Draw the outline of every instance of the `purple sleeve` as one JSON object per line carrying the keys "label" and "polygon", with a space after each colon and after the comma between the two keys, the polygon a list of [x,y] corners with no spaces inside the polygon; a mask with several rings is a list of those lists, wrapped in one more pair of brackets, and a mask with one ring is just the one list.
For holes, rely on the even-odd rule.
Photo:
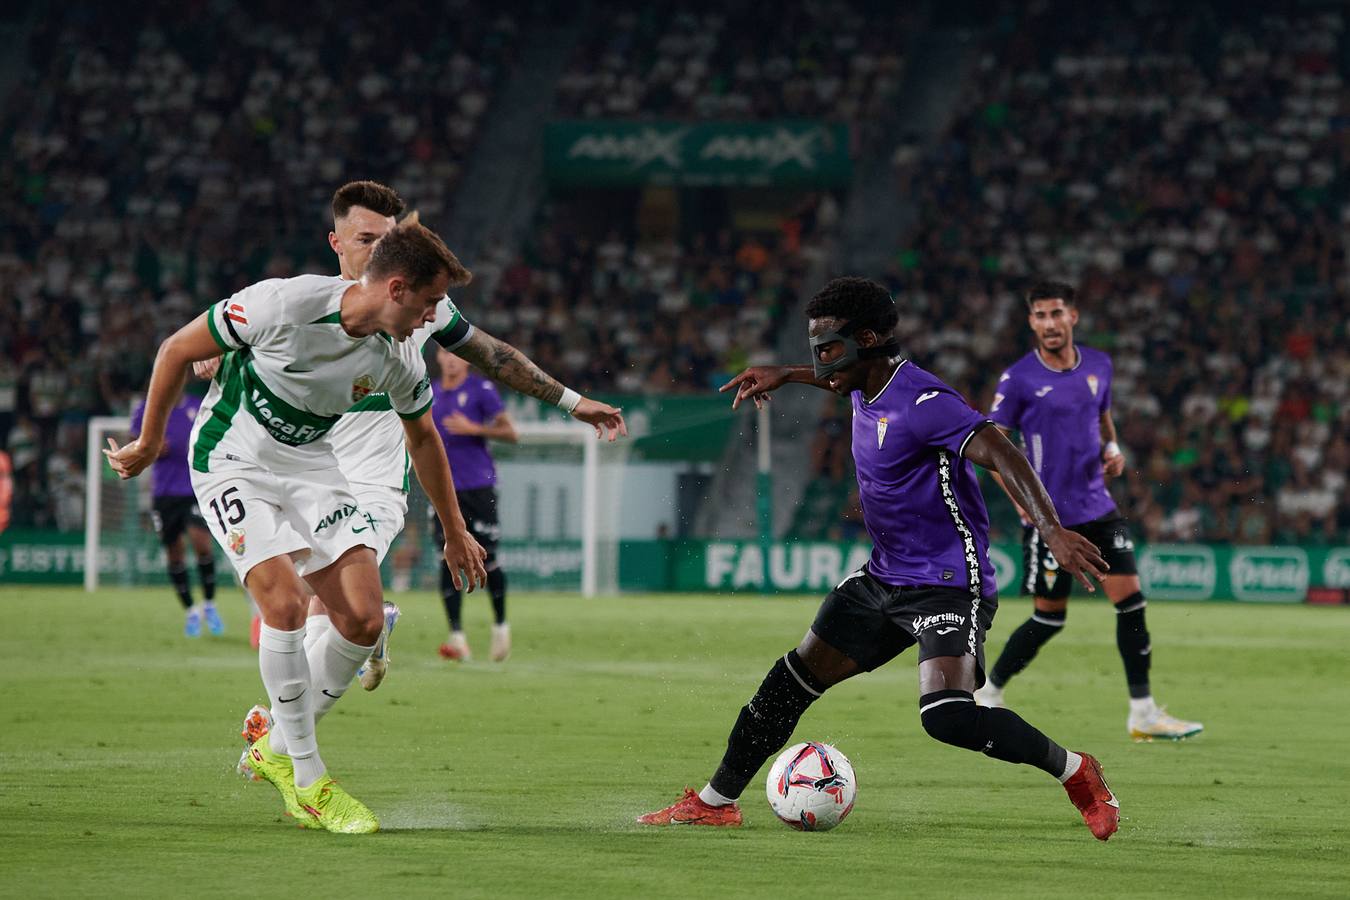
{"label": "purple sleeve", "polygon": [[130,430],[132,434],[139,436],[142,426],[145,409],[145,401],[141,400],[135,407],[131,418]]}
{"label": "purple sleeve", "polygon": [[490,382],[484,381],[479,396],[479,403],[482,416],[482,424],[491,423],[504,409],[504,404],[495,386]]}
{"label": "purple sleeve", "polygon": [[991,420],[970,407],[954,390],[944,386],[940,389],[922,392],[917,396],[910,420],[911,426],[917,438],[927,445],[947,449],[961,456],[969,439],[984,425]]}
{"label": "purple sleeve", "polygon": [[1017,430],[1022,408],[1022,400],[1017,387],[1017,382],[1010,372],[1004,372],[997,386],[990,411],[989,418],[1000,427],[1011,430]]}
{"label": "purple sleeve", "polygon": [[1112,391],[1114,379],[1114,372],[1113,365],[1108,364],[1106,372],[1105,384],[1100,396],[1099,411],[1102,415],[1110,411],[1111,405]]}

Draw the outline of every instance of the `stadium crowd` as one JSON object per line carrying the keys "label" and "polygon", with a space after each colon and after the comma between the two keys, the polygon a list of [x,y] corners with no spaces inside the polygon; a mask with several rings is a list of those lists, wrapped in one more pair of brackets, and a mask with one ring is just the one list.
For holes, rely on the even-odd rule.
{"label": "stadium crowd", "polygon": [[870,142],[869,125],[884,118],[882,110],[894,97],[902,77],[904,37],[912,28],[912,13],[890,5],[817,2],[782,5],[766,16],[763,5],[743,2],[705,2],[644,6],[615,2],[602,5],[558,85],[558,115],[583,118],[736,119],[814,118],[849,123],[855,131],[854,150],[866,149]]}
{"label": "stadium crowd", "polygon": [[505,335],[549,371],[560,373],[580,390],[631,393],[686,393],[712,390],[744,366],[769,360],[781,323],[803,290],[808,267],[822,258],[839,216],[839,204],[828,194],[805,196],[798,208],[780,218],[776,231],[717,230],[683,240],[642,238],[634,229],[615,229],[593,239],[573,221],[568,202],[550,202],[522,252],[512,257],[503,247],[491,252],[477,269],[490,299],[474,315],[488,331]]}
{"label": "stadium crowd", "polygon": [[513,58],[518,23],[503,11],[487,15],[469,3],[451,3],[432,17],[406,2],[378,8],[345,0],[315,17],[302,5],[256,0],[241,11],[228,4],[156,1],[131,7],[70,4],[43,14],[27,50],[26,76],[0,114],[7,150],[0,162],[0,447],[9,447],[16,475],[16,521],[79,527],[85,420],[92,414],[128,411],[131,391],[144,388],[158,340],[209,302],[263,277],[334,269],[321,217],[334,187],[357,172],[389,182],[415,202],[428,222],[444,217],[501,75]]}
{"label": "stadium crowd", "polygon": [[884,276],[903,306],[900,334],[905,345],[987,410],[1000,372],[1032,346],[1018,290],[1033,276],[1066,278],[1080,285],[1078,340],[1111,352],[1115,363],[1114,413],[1132,474],[1117,489],[1123,509],[1149,540],[1319,543],[1350,539],[1350,313],[1344,230],[1350,214],[1350,95],[1345,87],[1350,58],[1341,11],[1215,13],[1210,7],[1068,6],[1031,6],[990,45],[957,118],[939,146],[901,179],[917,193],[921,226]]}

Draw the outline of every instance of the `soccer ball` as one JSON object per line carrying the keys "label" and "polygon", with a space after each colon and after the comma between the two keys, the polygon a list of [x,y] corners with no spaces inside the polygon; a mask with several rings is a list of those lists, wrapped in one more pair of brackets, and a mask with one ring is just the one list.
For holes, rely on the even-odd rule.
{"label": "soccer ball", "polygon": [[850,762],[839,750],[828,744],[808,742],[791,746],[778,757],[771,768],[767,779],[766,792],[769,803],[777,817],[795,829],[805,831],[825,831],[836,827],[853,810],[856,794],[856,779]]}

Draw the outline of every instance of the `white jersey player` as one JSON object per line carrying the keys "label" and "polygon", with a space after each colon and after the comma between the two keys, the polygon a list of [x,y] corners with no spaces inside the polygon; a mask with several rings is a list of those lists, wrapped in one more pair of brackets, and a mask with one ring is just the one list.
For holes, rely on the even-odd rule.
{"label": "white jersey player", "polygon": [[[407,453],[446,530],[446,565],[472,589],[484,581],[483,550],[468,533],[456,503],[448,464],[430,416],[430,385],[419,347],[409,339],[417,328],[433,320],[449,286],[466,284],[471,276],[435,234],[414,221],[397,226],[378,241],[360,282],[314,275],[264,281],[220,302],[162,343],[150,382],[141,437],[124,447],[105,451],[114,470],[125,479],[139,474],[157,457],[162,445],[166,414],[180,394],[187,364],[237,350],[217,376],[199,413],[190,448],[193,487],[213,533],[263,612],[259,664],[277,725],[249,749],[253,770],[279,788],[288,811],[304,826],[362,834],[379,828],[374,814],[331,779],[318,753],[315,724],[342,695],[383,629],[382,594],[374,549],[380,542],[381,523],[364,513],[338,464],[327,435],[343,412],[370,394],[384,393],[403,424]],[[304,619],[311,586],[324,603],[334,625],[305,652]]]}
{"label": "white jersey player", "polygon": [[[338,463],[364,510],[384,524],[377,553],[381,563],[406,516],[409,463],[398,418],[384,395],[372,394],[354,405],[332,428],[329,435]],[[437,308],[437,319],[417,330],[412,339],[420,348],[431,340],[471,362],[490,377],[511,388],[563,408],[611,441],[627,432],[620,410],[576,394],[541,370],[519,350],[473,326],[447,297]],[[396,225],[396,217],[406,209],[403,199],[390,187],[371,181],[356,181],[341,185],[332,198],[333,228],[327,239],[338,260],[341,276],[353,280],[361,278],[376,241]],[[367,664],[358,672],[363,687],[371,691],[381,683],[388,665],[387,640],[400,611],[394,603],[385,603],[385,626]],[[319,598],[311,599],[305,642],[308,648],[332,623]],[[268,710],[256,707],[247,714],[242,734],[250,744],[269,727]],[[216,360],[194,368],[204,378],[215,374]],[[247,774],[246,760],[241,760],[240,771]]]}

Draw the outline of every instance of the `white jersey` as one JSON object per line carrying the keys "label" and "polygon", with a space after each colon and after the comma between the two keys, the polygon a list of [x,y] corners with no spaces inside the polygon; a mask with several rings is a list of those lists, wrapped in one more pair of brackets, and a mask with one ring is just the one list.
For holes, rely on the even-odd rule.
{"label": "white jersey", "polygon": [[[372,394],[354,405],[329,432],[329,437],[341,471],[350,483],[383,486],[405,491],[409,489],[410,462],[406,451],[404,430],[387,394]],[[438,305],[436,318],[416,331],[409,339],[420,351],[428,341],[434,339],[447,350],[452,351],[464,344],[473,333],[473,326],[466,321],[448,297]]]}
{"label": "white jersey", "polygon": [[340,304],[345,292],[357,283],[334,276],[306,275],[261,281],[212,306],[207,315],[211,333],[223,351],[248,351],[227,354],[201,408],[191,436],[190,457],[193,470],[201,473],[255,467],[275,473],[306,472],[337,466],[328,434],[343,413],[372,393],[386,393],[391,410],[407,418],[418,418],[430,407],[433,396],[419,344],[411,339],[400,342],[382,333],[359,338],[349,335],[340,324]]}

